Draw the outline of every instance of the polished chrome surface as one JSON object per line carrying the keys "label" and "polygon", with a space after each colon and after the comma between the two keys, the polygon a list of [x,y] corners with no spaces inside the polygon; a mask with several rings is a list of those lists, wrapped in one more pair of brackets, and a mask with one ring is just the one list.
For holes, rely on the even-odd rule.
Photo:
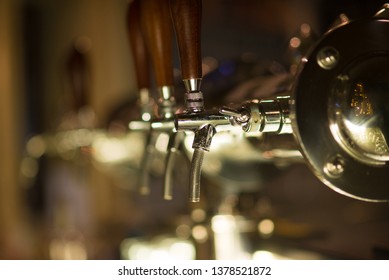
{"label": "polished chrome surface", "polygon": [[180,132],[173,133],[169,138],[167,153],[167,155],[165,163],[164,186],[164,191],[163,195],[165,200],[172,200],[173,198],[173,179],[174,169],[176,166],[176,159],[180,152],[179,150],[185,136],[183,132],[179,131]]}
{"label": "polished chrome surface", "polygon": [[200,200],[200,193],[201,171],[204,157],[204,153],[205,153],[203,149],[194,149],[194,153],[193,153],[190,171],[189,186],[189,201],[192,202],[199,202]]}
{"label": "polished chrome surface", "polygon": [[168,120],[173,118],[176,105],[175,99],[173,95],[174,90],[174,86],[165,86],[158,88],[159,95],[158,104],[158,114],[159,118],[164,120]]}
{"label": "polished chrome surface", "polygon": [[190,112],[200,112],[204,110],[204,101],[203,94],[200,89],[201,89],[201,83],[202,79],[200,78],[195,78],[191,79],[184,79],[183,81],[186,91],[187,91],[185,95],[185,106],[187,111]]}
{"label": "polished chrome surface", "polygon": [[317,55],[316,59],[319,66],[326,70],[330,70],[336,66],[340,58],[339,53],[335,48],[326,46],[328,47],[323,47],[317,54]]}
{"label": "polished chrome surface", "polygon": [[199,198],[201,167],[198,165],[203,163],[204,155],[203,151],[209,151],[210,149],[212,138],[217,138],[219,132],[223,138],[231,142],[235,142],[237,132],[248,137],[256,137],[260,136],[264,133],[270,132],[279,134],[286,133],[291,134],[291,122],[289,116],[289,96],[282,96],[272,99],[267,99],[259,101],[255,100],[244,104],[236,109],[223,106],[215,110],[210,110],[194,113],[188,113],[176,114],[175,119],[175,124],[177,131],[195,131],[194,141],[192,146],[195,150],[193,154],[190,179],[190,187],[192,196],[196,197],[192,201],[196,202]]}
{"label": "polished chrome surface", "polygon": [[389,53],[372,53],[367,56],[361,57],[350,63],[338,77],[330,102],[334,103],[338,106],[330,106],[331,130],[339,144],[351,155],[358,160],[371,164],[385,165],[389,158],[388,135],[389,93],[389,72],[387,68],[389,60]]}
{"label": "polished chrome surface", "polygon": [[202,79],[198,78],[194,79],[184,79],[183,81],[185,88],[187,92],[198,92],[200,91]]}
{"label": "polished chrome surface", "polygon": [[238,123],[240,123],[240,124],[248,122],[250,118],[250,116],[248,112],[244,110],[238,110],[226,107],[223,107],[219,109],[219,112],[224,115],[231,117]]}
{"label": "polished chrome surface", "polygon": [[150,170],[155,148],[156,141],[156,137],[157,137],[156,133],[151,130],[147,133],[144,151],[140,166],[140,174],[138,180],[138,190],[141,195],[149,195],[151,190],[150,183]]}
{"label": "polished chrome surface", "polygon": [[375,17],[378,18],[380,18],[389,19],[389,3],[385,3],[380,10],[376,13]]}
{"label": "polished chrome surface", "polygon": [[172,120],[169,120],[157,119],[150,123],[151,128],[156,131],[174,131],[175,128],[174,123]]}
{"label": "polished chrome surface", "polygon": [[153,115],[154,101],[151,97],[150,94],[150,90],[147,88],[143,88],[139,89],[139,106],[141,110],[141,118],[143,122],[149,122],[151,119]]}
{"label": "polished chrome surface", "polygon": [[388,123],[387,119],[388,111],[388,77],[387,63],[389,59],[389,22],[378,17],[352,22],[340,26],[327,33],[310,53],[302,62],[302,66],[294,84],[294,93],[291,101],[293,130],[300,145],[302,152],[314,173],[322,182],[339,192],[355,198],[371,201],[389,201],[389,188],[383,182],[389,173],[387,137]]}
{"label": "polished chrome surface", "polygon": [[281,96],[273,99],[265,99],[258,102],[252,102],[248,105],[246,109],[250,112],[249,115],[251,116],[247,124],[243,125],[243,129],[250,134],[258,132],[262,133],[271,132],[280,134],[285,133],[292,133],[291,126],[291,121],[289,115],[289,96]]}
{"label": "polished chrome surface", "polygon": [[218,110],[208,110],[210,111],[205,111],[197,113],[190,113],[176,114],[175,119],[175,125],[177,130],[187,130],[194,131],[205,125],[211,124],[217,131],[226,130],[230,129],[231,123],[229,117],[225,115],[220,114]]}
{"label": "polished chrome surface", "polygon": [[133,120],[135,121],[131,121],[128,123],[128,127],[130,131],[148,131],[150,129],[151,125],[152,124],[148,121],[141,120],[143,121],[137,120]]}
{"label": "polished chrome surface", "polygon": [[[157,103],[157,117],[151,110],[149,119],[141,121],[131,121],[129,125],[129,129],[134,129],[143,130],[147,132],[143,157],[141,161],[140,172],[138,183],[138,188],[141,195],[149,195],[150,191],[149,180],[151,167],[151,163],[155,154],[158,136],[163,133],[167,133],[169,137],[169,142],[173,141],[174,142],[176,138],[173,119],[176,106],[175,99],[173,95],[174,91],[174,86],[162,86],[157,89],[159,96]],[[166,193],[171,193],[171,184],[173,172],[174,155],[171,154],[175,152],[174,147],[179,144],[171,144],[167,149],[167,154],[165,162],[164,178],[164,188]],[[171,199],[171,195],[164,195],[165,199]],[[142,114],[142,119],[144,118],[145,114]]]}
{"label": "polished chrome surface", "polygon": [[216,132],[215,127],[210,124],[206,124],[195,131],[195,135],[192,147],[195,149],[201,149],[199,150],[209,151],[211,146],[212,138]]}
{"label": "polished chrome surface", "polygon": [[213,137],[216,132],[214,127],[210,124],[205,125],[200,127],[195,131],[195,135],[192,147],[194,150],[190,171],[190,177],[189,181],[190,187],[190,201],[195,202],[200,202],[200,192],[201,170],[205,151],[209,151]]}

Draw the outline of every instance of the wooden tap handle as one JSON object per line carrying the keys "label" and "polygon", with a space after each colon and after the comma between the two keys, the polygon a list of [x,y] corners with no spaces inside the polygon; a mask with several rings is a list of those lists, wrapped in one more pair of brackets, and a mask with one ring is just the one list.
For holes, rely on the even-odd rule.
{"label": "wooden tap handle", "polygon": [[146,88],[150,88],[150,82],[149,63],[150,63],[141,29],[140,12],[140,0],[136,0],[129,4],[127,15],[127,20],[128,36],[135,68],[137,84],[139,89]]}
{"label": "wooden tap handle", "polygon": [[170,2],[171,12],[176,34],[180,56],[182,77],[183,80],[194,79],[202,79],[201,46],[201,13],[202,5],[201,0],[171,0]]}
{"label": "wooden tap handle", "polygon": [[141,16],[142,26],[147,47],[149,51],[155,74],[157,87],[170,86],[174,85],[173,73],[172,40],[172,27],[169,6],[169,0],[141,0]]}
{"label": "wooden tap handle", "polygon": [[89,94],[89,67],[85,53],[76,47],[73,47],[69,55],[67,62],[66,68],[67,74],[69,78],[70,88],[70,93],[72,97],[72,105],[71,110],[77,111],[88,104]]}

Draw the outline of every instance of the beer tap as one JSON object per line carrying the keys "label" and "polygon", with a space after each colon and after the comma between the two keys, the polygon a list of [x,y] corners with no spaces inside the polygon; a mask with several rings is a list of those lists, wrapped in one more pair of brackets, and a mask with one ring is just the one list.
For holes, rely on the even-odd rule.
{"label": "beer tap", "polygon": [[146,138],[144,152],[140,166],[140,175],[138,181],[138,192],[145,195],[150,192],[149,181],[149,169],[151,152],[152,146],[155,142],[151,130],[151,119],[154,118],[154,108],[155,104],[150,92],[151,85],[150,78],[150,70],[149,66],[150,60],[145,41],[146,39],[143,31],[141,19],[141,0],[136,0],[131,3],[128,9],[127,16],[128,34],[133,57],[136,75],[136,79],[139,93],[138,100],[138,105],[141,111],[140,120],[134,120],[129,123],[130,130],[135,131],[142,131],[147,133]]}
{"label": "beer tap", "polygon": [[[190,119],[198,117],[204,110],[204,105],[203,94],[200,89],[202,77],[201,50],[201,9],[202,5],[201,1],[195,0],[183,1],[170,1],[172,18],[174,23],[181,62],[182,79],[184,83],[187,92],[185,95],[185,103],[186,109],[184,113]],[[200,187],[201,167],[204,156],[204,151],[208,151],[211,143],[215,128],[210,124],[205,124],[202,126],[194,127],[195,137],[193,145],[194,151],[190,173],[190,200],[193,202],[198,202],[200,198]],[[177,131],[182,129],[176,124]]]}
{"label": "beer tap", "polygon": [[167,1],[145,0],[141,2],[141,23],[144,31],[145,41],[150,54],[152,65],[154,70],[157,89],[159,95],[157,102],[158,107],[157,118],[163,120],[171,120],[174,114],[175,102],[173,95],[174,87],[172,56],[172,29],[169,17],[169,7]]}
{"label": "beer tap", "polygon": [[158,91],[157,110],[156,115],[151,118],[150,125],[150,129],[147,138],[145,152],[142,162],[142,173],[140,186],[142,193],[149,193],[149,188],[145,184],[153,152],[156,142],[156,138],[159,133],[168,133],[169,137],[168,149],[169,153],[166,159],[164,185],[165,199],[171,199],[171,189],[173,168],[174,156],[180,142],[181,135],[174,132],[174,124],[173,119],[176,107],[176,103],[173,95],[174,87],[173,71],[172,52],[172,29],[169,11],[169,4],[168,0],[161,1],[159,0],[143,0],[140,4],[141,23],[144,32],[145,40],[150,56],[155,75],[156,86]]}
{"label": "beer tap", "polygon": [[244,103],[234,108],[224,106],[218,109],[206,110],[194,113],[184,113],[176,115],[175,124],[177,130],[194,131],[195,135],[194,141],[192,146],[194,150],[191,169],[190,180],[191,202],[199,202],[201,167],[202,161],[205,151],[209,151],[212,139],[215,134],[222,131],[239,131],[247,137],[254,137],[259,136],[263,133],[288,134],[292,133],[291,121],[289,115],[289,106],[290,96],[280,96],[273,99],[253,100]]}
{"label": "beer tap", "polygon": [[239,127],[248,135],[257,135],[263,132],[291,133],[291,128],[289,116],[289,112],[288,97],[279,97],[275,99],[264,100],[260,101],[256,100],[246,103],[237,108],[222,107],[218,109],[206,110],[204,106],[204,101],[203,94],[200,89],[202,77],[201,60],[201,7],[202,5],[200,0],[171,0],[171,11],[176,33],[181,62],[182,78],[187,92],[185,95],[185,102],[186,110],[182,113],[175,115],[175,126],[178,131],[194,131],[194,139],[192,147],[194,151],[192,159],[190,174],[190,201],[195,202],[199,202],[200,198],[200,191],[201,169],[205,153],[210,150],[212,139],[215,134],[220,131],[225,131],[234,130]]}

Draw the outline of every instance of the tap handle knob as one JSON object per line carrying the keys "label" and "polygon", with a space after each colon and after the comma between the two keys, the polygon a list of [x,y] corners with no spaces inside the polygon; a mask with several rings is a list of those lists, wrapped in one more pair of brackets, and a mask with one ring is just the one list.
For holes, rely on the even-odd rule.
{"label": "tap handle knob", "polygon": [[137,85],[139,89],[148,88],[150,87],[149,64],[149,60],[144,39],[141,28],[140,13],[140,0],[135,0],[128,6],[126,21],[127,19],[127,25],[128,37],[132,53],[135,68]]}
{"label": "tap handle knob", "polygon": [[202,78],[201,47],[201,12],[202,4],[201,0],[170,0],[171,9],[171,13],[176,34],[181,63],[182,80],[198,79]]}
{"label": "tap handle knob", "polygon": [[173,73],[172,42],[172,26],[169,11],[169,0],[142,0],[140,4],[141,8],[141,19],[145,37],[146,45],[149,51],[155,73],[157,87],[172,86],[174,85]]}

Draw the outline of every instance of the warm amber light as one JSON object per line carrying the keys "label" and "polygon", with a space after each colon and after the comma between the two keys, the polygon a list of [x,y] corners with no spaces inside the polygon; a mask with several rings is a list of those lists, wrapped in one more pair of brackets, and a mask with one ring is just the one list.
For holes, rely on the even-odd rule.
{"label": "warm amber light", "polygon": [[334,97],[331,101],[330,107],[333,111],[331,114],[334,119],[331,129],[335,138],[343,147],[348,152],[358,160],[373,164],[383,164],[389,160],[389,148],[388,144],[389,138],[388,120],[389,112],[389,87],[388,78],[389,72],[387,69],[388,58],[387,54],[372,54],[372,55],[356,59],[355,61],[345,68],[342,74],[338,76],[337,83],[334,84]]}
{"label": "warm amber light", "polygon": [[355,113],[355,116],[366,115],[372,115],[373,111],[371,103],[369,100],[368,95],[365,90],[364,85],[361,83],[357,83],[353,91],[353,95],[350,104],[351,108],[353,108]]}

